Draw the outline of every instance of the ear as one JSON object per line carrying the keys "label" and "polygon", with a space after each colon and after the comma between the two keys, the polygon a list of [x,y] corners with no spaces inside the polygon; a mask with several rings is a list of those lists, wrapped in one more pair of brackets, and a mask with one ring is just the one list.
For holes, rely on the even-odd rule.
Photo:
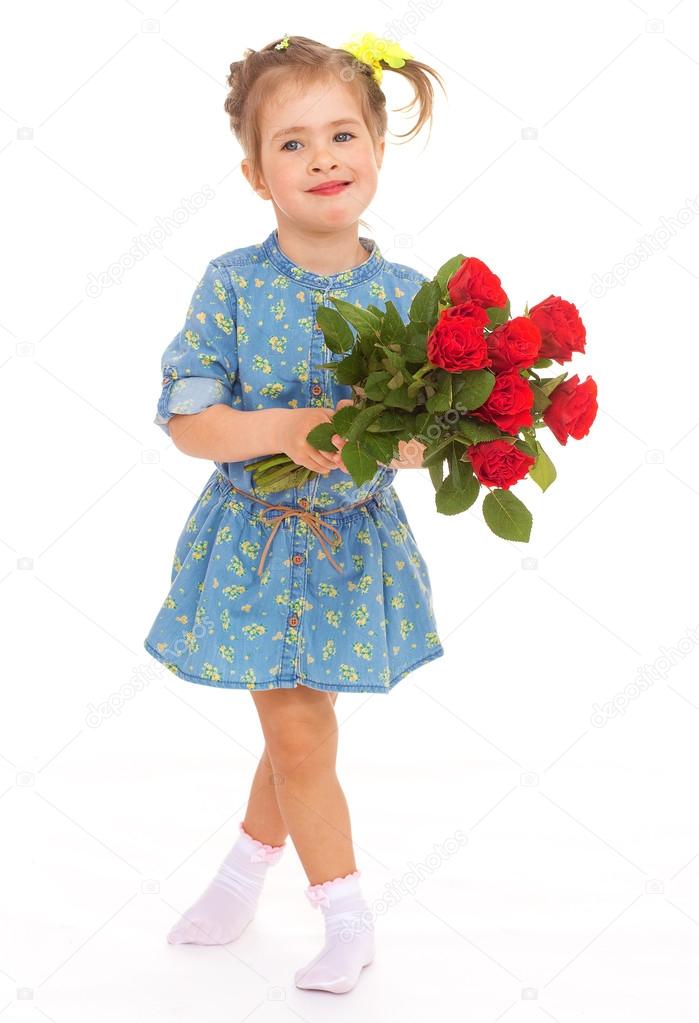
{"label": "ear", "polygon": [[256,180],[252,181],[251,164],[247,157],[241,161],[241,169],[244,176],[255,192],[263,199],[270,199],[271,195],[258,170]]}
{"label": "ear", "polygon": [[380,169],[382,165],[383,160],[385,153],[385,138],[382,138],[377,144],[377,150],[376,159],[377,165]]}

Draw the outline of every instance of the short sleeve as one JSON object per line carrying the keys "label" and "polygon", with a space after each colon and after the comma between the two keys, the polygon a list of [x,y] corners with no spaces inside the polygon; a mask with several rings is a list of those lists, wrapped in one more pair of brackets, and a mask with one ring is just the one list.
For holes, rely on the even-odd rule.
{"label": "short sleeve", "polygon": [[161,359],[162,389],[154,422],[169,435],[169,419],[176,414],[195,414],[212,405],[232,403],[233,386],[238,370],[235,298],[232,294],[228,275],[212,260],[208,265],[193,294],[183,327],[166,348]]}

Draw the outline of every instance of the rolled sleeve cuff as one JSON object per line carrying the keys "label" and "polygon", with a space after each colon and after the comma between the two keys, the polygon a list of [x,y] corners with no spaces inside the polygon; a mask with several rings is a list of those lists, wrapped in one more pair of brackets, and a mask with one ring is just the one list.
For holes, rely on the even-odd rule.
{"label": "rolled sleeve cuff", "polygon": [[153,422],[160,427],[170,436],[168,422],[174,414],[195,414],[215,404],[231,404],[232,394],[232,387],[218,377],[186,377],[180,378],[167,376],[163,383],[163,387],[157,408],[157,414]]}

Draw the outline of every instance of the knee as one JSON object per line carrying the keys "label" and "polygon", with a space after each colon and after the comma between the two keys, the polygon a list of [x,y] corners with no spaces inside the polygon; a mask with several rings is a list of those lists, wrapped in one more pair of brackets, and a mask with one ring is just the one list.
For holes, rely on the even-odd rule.
{"label": "knee", "polygon": [[311,718],[296,715],[282,716],[268,724],[265,733],[266,746],[274,771],[284,774],[292,771],[317,768],[319,762],[333,761],[337,737],[337,724],[335,719],[325,715],[318,715]]}

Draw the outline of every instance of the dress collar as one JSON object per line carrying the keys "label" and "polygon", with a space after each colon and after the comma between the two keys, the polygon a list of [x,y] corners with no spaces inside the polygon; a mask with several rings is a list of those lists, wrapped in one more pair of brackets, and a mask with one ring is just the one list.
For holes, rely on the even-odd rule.
{"label": "dress collar", "polygon": [[264,255],[278,271],[298,282],[305,285],[322,289],[361,283],[373,277],[380,271],[384,261],[377,243],[375,240],[360,236],[358,241],[370,254],[368,259],[360,265],[338,273],[327,275],[320,275],[304,268],[294,262],[281,250],[278,240],[278,232],[276,227],[262,244]]}

